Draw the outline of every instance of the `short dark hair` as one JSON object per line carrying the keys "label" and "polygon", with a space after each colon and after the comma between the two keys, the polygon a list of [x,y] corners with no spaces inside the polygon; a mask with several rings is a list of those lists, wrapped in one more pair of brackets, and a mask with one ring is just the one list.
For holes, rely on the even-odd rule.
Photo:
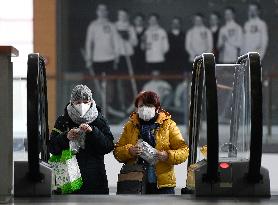
{"label": "short dark hair", "polygon": [[99,3],[96,8],[99,9],[100,6],[102,6],[106,7],[107,10],[107,5],[103,3]]}
{"label": "short dark hair", "polygon": [[160,17],[158,13],[152,12],[154,13],[150,13],[149,18],[154,17],[158,20],[160,19]]}
{"label": "short dark hair", "polygon": [[135,104],[134,102],[135,107],[138,107],[138,104],[141,99],[143,103],[144,104],[149,104],[154,105],[156,109],[160,109],[161,105],[160,104],[160,99],[159,97],[155,92],[151,91],[144,91],[140,92],[137,96],[135,100]]}
{"label": "short dark hair", "polygon": [[232,12],[234,15],[235,13],[236,12],[234,8],[230,6],[229,6],[225,8],[225,12],[227,10],[233,11]]}
{"label": "short dark hair", "polygon": [[204,19],[204,15],[203,14],[198,12],[199,13],[195,13],[194,16],[195,17],[199,17],[203,19]]}
{"label": "short dark hair", "polygon": [[181,23],[182,22],[182,18],[178,16],[175,16],[171,19],[173,20],[177,20]]}
{"label": "short dark hair", "polygon": [[122,8],[118,10],[118,12],[122,11],[126,13],[126,14],[130,14],[129,13],[128,9],[124,8]]}
{"label": "short dark hair", "polygon": [[248,5],[252,5],[256,6],[259,11],[261,11],[261,5],[257,2],[252,2]]}
{"label": "short dark hair", "polygon": [[134,17],[140,17],[144,19],[145,19],[145,15],[143,13],[139,12],[135,14]]}
{"label": "short dark hair", "polygon": [[221,16],[220,13],[216,11],[212,11],[210,15],[214,15],[218,17],[220,20]]}

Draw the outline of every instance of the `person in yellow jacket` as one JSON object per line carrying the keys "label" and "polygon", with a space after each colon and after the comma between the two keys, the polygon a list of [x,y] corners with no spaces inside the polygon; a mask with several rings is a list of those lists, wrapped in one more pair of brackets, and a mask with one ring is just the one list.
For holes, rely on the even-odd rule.
{"label": "person in yellow jacket", "polygon": [[[118,141],[115,146],[114,155],[117,160],[122,163],[132,163],[136,162],[142,164],[146,167],[147,184],[146,185],[146,194],[174,194],[175,192],[176,180],[174,170],[174,165],[182,163],[187,159],[189,153],[189,149],[182,136],[180,131],[175,122],[171,119],[171,115],[163,109],[161,109],[159,97],[155,92],[149,91],[144,91],[139,93],[135,100],[136,112],[131,113],[129,121],[125,124],[124,129]],[[157,157],[158,161],[155,165],[151,165],[138,156],[143,152],[137,144],[138,139],[142,139],[157,150]]]}

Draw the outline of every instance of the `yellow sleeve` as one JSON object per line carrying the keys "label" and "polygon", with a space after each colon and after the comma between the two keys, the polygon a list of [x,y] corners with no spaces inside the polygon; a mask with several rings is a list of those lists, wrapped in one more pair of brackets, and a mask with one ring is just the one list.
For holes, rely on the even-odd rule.
{"label": "yellow sleeve", "polygon": [[125,163],[130,160],[134,158],[130,153],[128,149],[134,145],[128,142],[130,141],[129,138],[130,134],[128,130],[129,123],[128,125],[128,122],[125,126],[123,131],[118,141],[115,146],[115,148],[113,152],[114,156],[119,162],[124,163]]}
{"label": "yellow sleeve", "polygon": [[168,155],[168,160],[166,161],[170,164],[175,165],[185,162],[188,157],[189,153],[189,148],[187,144],[185,142],[179,129],[174,121],[172,121],[170,125],[169,130],[170,150],[167,151]]}
{"label": "yellow sleeve", "polygon": [[201,147],[200,151],[202,155],[206,158],[207,158],[207,145],[205,145]]}

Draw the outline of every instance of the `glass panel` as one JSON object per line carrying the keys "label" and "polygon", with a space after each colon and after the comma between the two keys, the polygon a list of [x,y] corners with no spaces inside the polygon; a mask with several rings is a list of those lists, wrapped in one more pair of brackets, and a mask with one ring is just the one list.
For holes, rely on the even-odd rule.
{"label": "glass panel", "polygon": [[26,80],[15,79],[13,83],[13,134],[14,138],[13,142],[14,156],[14,160],[17,161],[27,160],[27,154],[26,150],[27,142],[26,144],[27,134],[27,84]]}
{"label": "glass panel", "polygon": [[224,158],[229,158],[234,160],[247,159],[249,158],[250,140],[250,130],[251,118],[250,107],[251,109],[250,87],[249,64],[245,64],[243,65],[217,65],[216,68],[217,85],[218,99],[219,132],[219,154],[220,160]]}

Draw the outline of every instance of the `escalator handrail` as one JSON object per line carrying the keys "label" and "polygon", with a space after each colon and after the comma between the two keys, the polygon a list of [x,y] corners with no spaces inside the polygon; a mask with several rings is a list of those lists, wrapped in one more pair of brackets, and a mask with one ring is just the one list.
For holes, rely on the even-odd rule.
{"label": "escalator handrail", "polygon": [[214,182],[218,181],[218,173],[219,151],[219,142],[218,119],[218,105],[217,90],[217,86],[215,74],[215,56],[211,53],[205,53],[201,56],[203,56],[203,60],[205,72],[205,76],[206,98],[206,104],[207,126],[207,172],[206,179],[210,182]]}
{"label": "escalator handrail", "polygon": [[250,52],[240,57],[239,56],[237,63],[241,64],[249,60],[249,68],[251,83],[251,130],[250,149],[250,153],[249,166],[247,176],[248,182],[256,183],[261,180],[260,168],[261,170],[262,147],[263,128],[262,121],[262,68],[259,54],[255,52]]}
{"label": "escalator handrail", "polygon": [[38,126],[36,126],[39,120],[38,105],[39,95],[40,95],[39,91],[38,86],[40,82],[40,57],[38,53],[33,53],[28,55],[28,59],[27,66],[28,64],[27,75],[27,130],[28,152],[28,171],[27,176],[30,180],[35,182],[39,182],[43,179],[43,175],[40,171],[40,160],[39,156],[40,152],[39,144],[41,143],[38,137]]}
{"label": "escalator handrail", "polygon": [[[191,96],[189,130],[189,141],[190,151],[189,155],[188,166],[192,164],[196,163],[197,151],[197,146],[199,139],[199,129],[200,121],[201,107],[203,99],[203,89],[206,88],[206,101],[207,123],[207,143],[208,147],[207,154],[207,173],[204,179],[210,182],[214,182],[218,180],[218,151],[219,147],[218,118],[217,93],[216,79],[215,76],[215,59],[213,54],[209,53],[205,53],[195,58],[193,66],[193,70],[191,88]],[[198,73],[196,69],[200,60],[203,66],[200,68],[203,70]],[[197,88],[198,90],[198,100],[196,105],[194,104],[195,100],[195,94]],[[196,83],[197,77],[197,73],[201,75],[199,84]],[[198,124],[194,127],[193,122]],[[192,129],[196,129],[195,131]]]}

